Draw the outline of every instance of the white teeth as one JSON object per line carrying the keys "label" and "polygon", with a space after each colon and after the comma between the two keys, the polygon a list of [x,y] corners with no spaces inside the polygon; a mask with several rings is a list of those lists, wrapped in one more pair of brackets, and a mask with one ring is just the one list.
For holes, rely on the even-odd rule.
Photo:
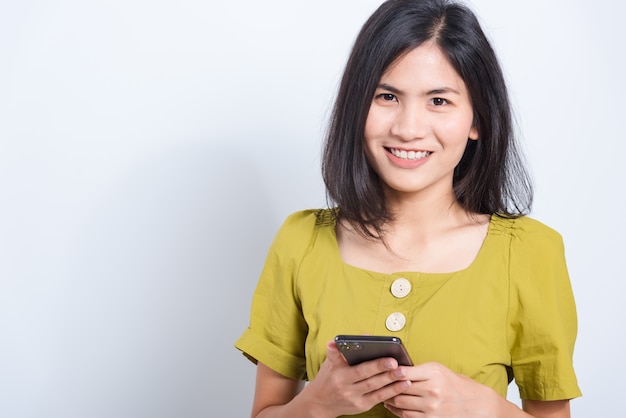
{"label": "white teeth", "polygon": [[390,152],[395,156],[402,159],[409,160],[414,160],[424,158],[431,154],[427,151],[410,151],[394,149],[389,149]]}

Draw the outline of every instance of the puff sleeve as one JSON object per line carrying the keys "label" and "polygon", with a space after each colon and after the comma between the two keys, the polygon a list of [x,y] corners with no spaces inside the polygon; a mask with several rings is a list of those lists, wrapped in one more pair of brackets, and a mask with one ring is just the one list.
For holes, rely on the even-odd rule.
{"label": "puff sleeve", "polygon": [[294,379],[306,379],[305,348],[305,341],[307,333],[307,325],[303,316],[300,302],[296,289],[296,278],[301,260],[306,250],[315,221],[315,216],[310,210],[293,214],[287,218],[279,230],[270,248],[253,297],[249,326],[234,345],[253,362],[259,361],[281,374]]}
{"label": "puff sleeve", "polygon": [[512,371],[522,399],[535,400],[555,400],[576,398],[581,395],[573,367],[573,353],[577,330],[577,317],[574,299],[567,269],[562,238],[557,232],[534,220],[527,218],[520,218],[515,222],[512,234],[510,248],[510,289],[509,293],[508,336],[511,358]]}

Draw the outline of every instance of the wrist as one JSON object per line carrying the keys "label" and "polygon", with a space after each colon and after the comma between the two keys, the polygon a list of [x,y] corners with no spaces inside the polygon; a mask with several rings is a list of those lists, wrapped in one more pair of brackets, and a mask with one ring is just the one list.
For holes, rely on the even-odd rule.
{"label": "wrist", "polygon": [[311,391],[306,386],[305,389],[296,396],[292,401],[295,407],[296,416],[300,418],[335,418],[338,416],[329,410],[327,406],[319,402],[315,396],[312,396]]}

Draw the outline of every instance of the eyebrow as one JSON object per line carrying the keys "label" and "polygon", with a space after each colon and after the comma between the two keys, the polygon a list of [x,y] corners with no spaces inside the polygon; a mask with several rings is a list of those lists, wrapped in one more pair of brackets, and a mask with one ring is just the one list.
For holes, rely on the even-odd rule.
{"label": "eyebrow", "polygon": [[[434,95],[438,94],[451,93],[459,95],[460,93],[459,91],[451,87],[441,87],[430,90],[425,95]],[[379,88],[386,90],[394,94],[400,95],[398,94],[404,93],[395,87],[384,83],[378,85]]]}
{"label": "eyebrow", "polygon": [[460,93],[459,91],[451,87],[443,87],[435,89],[434,89],[428,92],[428,95],[436,94],[451,93],[459,95]]}
{"label": "eyebrow", "polygon": [[398,89],[390,85],[383,83],[379,84],[377,87],[388,91],[395,94],[399,94],[403,93]]}

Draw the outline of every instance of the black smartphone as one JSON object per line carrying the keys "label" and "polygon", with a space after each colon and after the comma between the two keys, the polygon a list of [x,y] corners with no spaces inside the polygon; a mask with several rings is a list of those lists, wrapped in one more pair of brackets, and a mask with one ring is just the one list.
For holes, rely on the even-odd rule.
{"label": "black smartphone", "polygon": [[348,335],[337,335],[334,340],[338,348],[351,366],[362,362],[385,357],[391,357],[396,359],[399,365],[412,366],[413,364],[400,338],[391,336]]}

